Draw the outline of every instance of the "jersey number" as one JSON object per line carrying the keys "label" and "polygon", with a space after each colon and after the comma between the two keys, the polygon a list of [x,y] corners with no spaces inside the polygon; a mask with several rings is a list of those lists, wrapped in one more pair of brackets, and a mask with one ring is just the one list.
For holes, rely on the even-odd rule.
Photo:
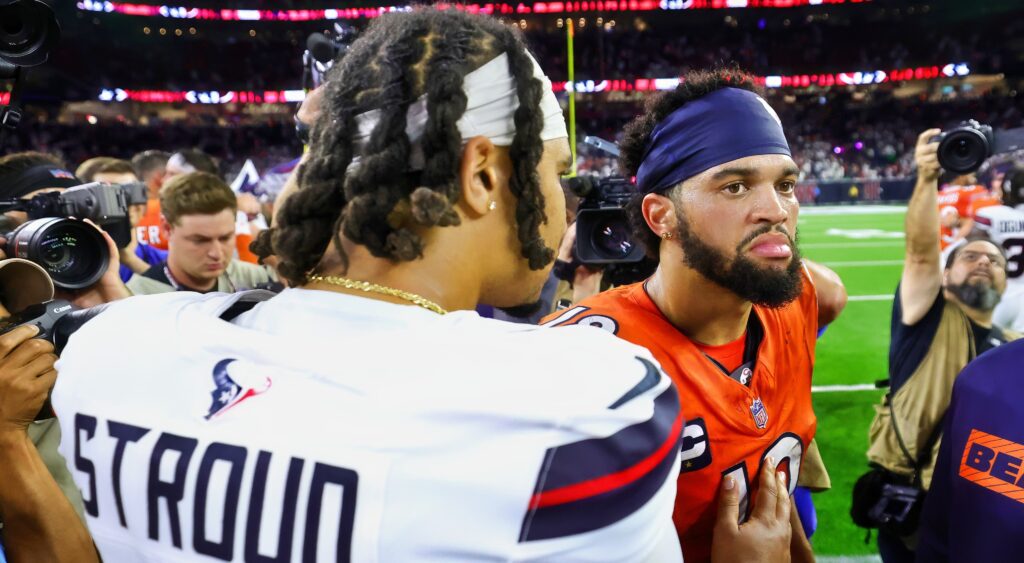
{"label": "jersey number", "polygon": [[1024,275],[1024,238],[1011,238],[1003,241],[1003,246],[1005,250],[1007,259],[1007,278],[1013,279]]}
{"label": "jersey number", "polygon": [[[769,455],[777,461],[777,470],[784,470],[788,468],[788,475],[787,482],[789,495],[793,495],[799,475],[803,449],[802,442],[797,435],[787,432],[780,436],[762,455],[754,475],[755,480]],[[744,461],[722,472],[722,478],[733,477],[739,488],[740,501],[739,510],[739,523],[743,523],[749,517],[750,505],[750,493],[751,488],[750,477],[745,461]]]}

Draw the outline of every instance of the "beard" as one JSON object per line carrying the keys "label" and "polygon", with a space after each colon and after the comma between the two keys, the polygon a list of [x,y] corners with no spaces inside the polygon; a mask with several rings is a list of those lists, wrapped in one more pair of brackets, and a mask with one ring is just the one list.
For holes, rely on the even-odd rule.
{"label": "beard", "polygon": [[998,291],[991,285],[984,282],[968,283],[966,282],[959,284],[950,284],[946,289],[952,293],[962,303],[969,308],[984,312],[991,312],[999,302],[1001,297]]}
{"label": "beard", "polygon": [[[736,248],[736,257],[730,262],[723,252],[713,247],[692,232],[686,218],[681,215],[677,235],[683,249],[685,264],[709,280],[731,291],[745,300],[762,307],[779,308],[795,300],[802,292],[801,265],[801,255],[793,239],[782,229],[774,229],[769,225],[760,228],[743,240]],[[756,238],[773,230],[782,233],[789,239],[793,254],[787,268],[762,267],[742,253],[742,249]]]}

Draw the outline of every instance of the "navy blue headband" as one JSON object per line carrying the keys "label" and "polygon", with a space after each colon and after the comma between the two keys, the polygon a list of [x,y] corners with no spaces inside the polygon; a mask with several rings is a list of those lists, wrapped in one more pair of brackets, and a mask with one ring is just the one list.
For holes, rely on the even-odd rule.
{"label": "navy blue headband", "polygon": [[69,188],[84,184],[70,172],[58,166],[49,164],[42,164],[0,179],[0,199],[18,199],[38,190],[50,188]]}
{"label": "navy blue headband", "polygon": [[664,191],[713,167],[744,157],[768,154],[792,155],[778,116],[762,98],[750,91],[734,88],[724,88],[687,103],[664,119],[654,128],[636,178],[639,191],[644,194]]}

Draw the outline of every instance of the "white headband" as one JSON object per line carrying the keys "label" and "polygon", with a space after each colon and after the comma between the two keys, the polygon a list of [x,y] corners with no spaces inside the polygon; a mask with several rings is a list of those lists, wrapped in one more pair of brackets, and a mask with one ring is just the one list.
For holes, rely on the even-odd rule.
{"label": "white headband", "polygon": [[[457,123],[463,142],[477,136],[487,137],[497,146],[511,146],[515,134],[514,113],[519,104],[515,80],[510,73],[507,54],[502,54],[481,67],[465,76],[463,86],[467,99],[466,111]],[[544,87],[538,110],[543,114],[544,124],[541,133],[541,141],[569,137],[562,110],[551,88],[551,83],[532,56],[530,57],[534,70],[534,77],[541,80]],[[406,132],[411,143],[410,167],[414,170],[421,170],[425,163],[421,142],[427,123],[427,95],[423,94],[408,108]],[[358,131],[353,141],[358,152],[369,138],[380,119],[380,110],[372,110],[356,116]]]}
{"label": "white headband", "polygon": [[175,167],[181,170],[185,173],[197,172],[197,169],[186,161],[184,156],[180,153],[174,153],[167,162],[167,167]]}

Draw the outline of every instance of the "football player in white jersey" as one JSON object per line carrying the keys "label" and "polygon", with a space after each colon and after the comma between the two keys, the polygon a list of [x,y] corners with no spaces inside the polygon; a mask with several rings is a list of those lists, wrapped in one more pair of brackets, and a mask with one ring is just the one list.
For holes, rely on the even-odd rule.
{"label": "football player in white jersey", "polygon": [[1003,181],[1002,192],[1003,205],[999,205],[981,208],[976,213],[975,224],[996,244],[1003,248],[1007,259],[1007,288],[993,314],[993,322],[1004,328],[1024,333],[1024,168],[1018,168],[1009,172]]}
{"label": "football player in white jersey", "polygon": [[[671,515],[683,422],[676,392],[647,351],[588,326],[556,332],[481,318],[471,311],[480,302],[508,308],[537,300],[565,224],[559,177],[571,164],[565,124],[549,83],[515,33],[495,20],[451,10],[388,14],[376,20],[334,68],[299,183],[262,241],[294,288],[265,302],[243,306],[244,296],[172,294],[120,301],[79,330],[63,352],[52,400],[65,436],[61,449],[84,497],[90,532],[104,561],[680,561]],[[788,548],[789,505],[766,463],[754,517],[738,528],[738,486],[725,479],[717,536],[724,538],[723,560],[768,561],[776,543]]]}

